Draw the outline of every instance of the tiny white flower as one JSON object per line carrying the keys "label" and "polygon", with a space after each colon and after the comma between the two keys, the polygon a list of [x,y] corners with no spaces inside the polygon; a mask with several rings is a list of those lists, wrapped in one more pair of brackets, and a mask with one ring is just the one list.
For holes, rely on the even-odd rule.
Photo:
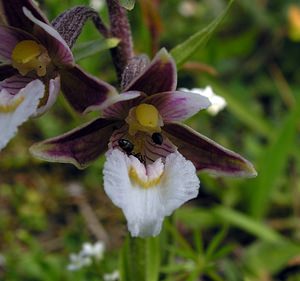
{"label": "tiny white flower", "polygon": [[71,271],[75,271],[80,269],[83,267],[88,266],[92,264],[92,260],[90,257],[84,256],[79,253],[80,254],[70,254],[70,263],[67,267],[67,269]]}
{"label": "tiny white flower", "polygon": [[210,115],[215,115],[217,114],[226,107],[227,103],[225,99],[224,98],[220,96],[215,94],[210,86],[207,86],[207,87],[203,89],[199,88],[194,88],[190,90],[186,89],[181,89],[182,91],[186,91],[194,93],[197,93],[208,98],[211,103],[211,104],[207,109],[208,113],[212,114]]}
{"label": "tiny white flower", "polygon": [[107,273],[103,275],[104,281],[115,281],[119,280],[120,276],[118,271],[116,270],[111,273]]}
{"label": "tiny white flower", "polygon": [[103,259],[104,252],[105,250],[105,246],[103,242],[99,241],[94,244],[92,244],[88,242],[83,243],[82,248],[78,254],[74,254],[74,253],[70,254],[70,263],[67,267],[68,270],[73,271],[80,269],[83,267],[88,266],[92,264],[93,260],[99,261],[99,260]]}
{"label": "tiny white flower", "polygon": [[103,258],[103,255],[105,250],[105,246],[103,242],[101,241],[99,241],[94,244],[88,243],[89,242],[84,243],[82,249],[80,253],[81,255],[96,258],[94,259],[99,260]]}
{"label": "tiny white flower", "polygon": [[192,162],[185,159],[181,154],[177,152],[169,154],[163,163],[161,157],[151,164],[145,165],[139,161],[137,157],[131,155],[129,156],[117,149],[107,152],[107,160],[104,167],[104,189],[114,203],[123,210],[128,223],[128,227],[132,236],[146,237],[159,235],[164,217],[171,215],[173,211],[187,201],[197,196],[200,183],[196,174],[196,170]]}
{"label": "tiny white flower", "polygon": [[89,5],[94,9],[97,11],[99,11],[104,7],[105,3],[105,1],[103,0],[91,0]]}

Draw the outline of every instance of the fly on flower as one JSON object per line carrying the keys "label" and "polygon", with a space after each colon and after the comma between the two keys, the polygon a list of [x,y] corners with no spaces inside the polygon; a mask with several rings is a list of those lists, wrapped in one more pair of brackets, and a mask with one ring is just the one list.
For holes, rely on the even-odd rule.
{"label": "fly on flower", "polygon": [[196,173],[197,170],[206,170],[219,175],[242,176],[255,177],[256,173],[252,164],[237,154],[226,149],[179,122],[183,121],[210,105],[209,100],[199,94],[176,91],[177,77],[175,63],[166,50],[162,49],[151,62],[142,67],[143,63],[137,58],[130,62],[123,75],[123,93],[119,95],[119,101],[104,108],[101,117],[80,128],[67,133],[63,135],[34,145],[30,150],[34,155],[42,159],[56,162],[71,163],[80,168],[84,168],[106,150],[106,162],[104,166],[104,189],[113,202],[123,210],[132,236],[145,237],[159,235],[164,217],[170,215],[174,210],[187,201],[197,196],[200,183]]}
{"label": "fly on flower", "polygon": [[31,117],[41,115],[51,107],[56,99],[61,87],[72,106],[79,112],[88,111],[90,106],[94,107],[102,103],[111,95],[115,95],[114,89],[104,82],[92,78],[75,65],[71,50],[59,33],[55,30],[37,7],[29,0],[13,0],[7,1],[1,0],[0,5],[0,108],[0,150],[5,147],[9,140],[15,135],[18,126]]}

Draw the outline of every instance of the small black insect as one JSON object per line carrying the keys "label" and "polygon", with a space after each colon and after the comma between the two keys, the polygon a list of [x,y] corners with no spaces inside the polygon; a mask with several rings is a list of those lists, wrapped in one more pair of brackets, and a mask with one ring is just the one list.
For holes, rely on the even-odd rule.
{"label": "small black insect", "polygon": [[155,144],[160,145],[163,143],[163,137],[160,133],[156,132],[152,134],[152,140]]}
{"label": "small black insect", "polygon": [[118,142],[118,144],[122,150],[123,150],[127,153],[131,153],[133,151],[134,147],[134,146],[129,140],[123,139],[119,139]]}

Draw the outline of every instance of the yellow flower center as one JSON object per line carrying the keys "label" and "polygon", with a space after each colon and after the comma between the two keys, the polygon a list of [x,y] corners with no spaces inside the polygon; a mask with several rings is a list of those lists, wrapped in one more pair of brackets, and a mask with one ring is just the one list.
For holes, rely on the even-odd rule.
{"label": "yellow flower center", "polygon": [[136,112],[135,110],[137,120],[141,125],[145,127],[154,128],[158,126],[158,122],[159,116],[157,109],[152,105],[148,104],[141,104],[136,107]]}
{"label": "yellow flower center", "polygon": [[10,103],[4,104],[0,104],[0,113],[8,113],[14,111],[15,111],[15,110],[23,101],[25,97],[23,96],[18,96],[17,98],[13,99]]}
{"label": "yellow flower center", "polygon": [[27,75],[28,72],[35,70],[38,76],[42,77],[46,75],[46,70],[48,65],[51,61],[47,51],[43,46],[32,40],[25,40],[18,43],[15,47],[12,53],[12,66],[18,70],[21,75]]}
{"label": "yellow flower center", "polygon": [[140,178],[136,171],[132,166],[129,171],[129,177],[133,183],[135,183],[139,186],[146,189],[151,188],[159,184],[161,180],[162,176],[162,173],[158,176],[152,179],[147,179],[145,180]]}
{"label": "yellow flower center", "polygon": [[151,134],[155,132],[159,132],[161,131],[162,121],[158,111],[153,105],[143,103],[131,109],[130,113],[126,119],[126,121],[129,125],[129,134],[133,136],[139,131],[144,132]]}

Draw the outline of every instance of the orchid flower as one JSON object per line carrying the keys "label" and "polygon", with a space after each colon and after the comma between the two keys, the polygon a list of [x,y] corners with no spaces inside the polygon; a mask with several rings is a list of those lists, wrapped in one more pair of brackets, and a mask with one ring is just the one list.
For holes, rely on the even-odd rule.
{"label": "orchid flower", "polygon": [[36,156],[42,159],[55,162],[71,163],[82,169],[107,150],[104,168],[104,189],[113,202],[123,210],[132,236],[138,236],[142,237],[159,235],[164,217],[169,215],[177,208],[185,202],[197,196],[200,183],[196,173],[197,170],[207,170],[218,175],[243,176],[255,176],[256,172],[251,164],[239,155],[226,149],[179,122],[183,121],[210,105],[209,100],[197,93],[176,91],[177,77],[175,63],[166,50],[162,49],[148,66],[139,71],[129,65],[125,70],[123,78],[129,77],[134,78],[124,82],[123,93],[119,95],[119,101],[106,107],[103,111],[101,117],[83,126],[61,136],[38,143],[31,147],[31,152]]}
{"label": "orchid flower", "polygon": [[89,111],[90,106],[94,107],[103,103],[109,96],[113,95],[113,88],[104,82],[95,79],[83,72],[78,66],[74,65],[74,59],[71,50],[59,33],[55,30],[37,7],[29,0],[13,0],[7,1],[1,0],[0,5],[0,109],[0,126],[1,130],[0,145],[0,151],[15,134],[19,125],[31,117],[41,115],[51,107],[55,101],[60,90],[60,85],[71,105],[79,112]]}

